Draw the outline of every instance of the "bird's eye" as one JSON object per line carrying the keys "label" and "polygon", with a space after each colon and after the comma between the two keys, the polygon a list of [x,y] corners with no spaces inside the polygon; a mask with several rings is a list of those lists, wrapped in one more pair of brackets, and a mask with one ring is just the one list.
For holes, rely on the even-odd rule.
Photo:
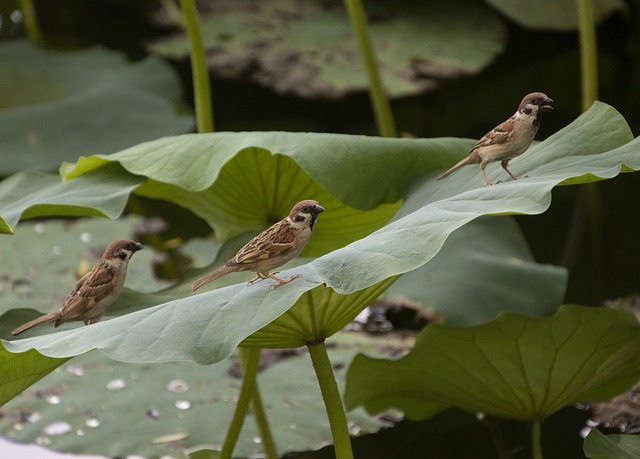
{"label": "bird's eye", "polygon": [[308,208],[307,206],[303,206],[302,211],[304,212],[308,212]]}

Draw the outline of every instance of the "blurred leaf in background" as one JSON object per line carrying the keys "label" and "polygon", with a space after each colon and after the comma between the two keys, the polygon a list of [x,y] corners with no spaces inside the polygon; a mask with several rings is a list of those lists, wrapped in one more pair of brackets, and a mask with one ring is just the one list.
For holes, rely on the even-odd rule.
{"label": "blurred leaf in background", "polygon": [[54,51],[40,48],[25,40],[0,42],[0,137],[2,141],[0,148],[0,174],[4,175],[21,170],[55,170],[64,160],[73,160],[82,154],[110,153],[143,141],[167,135],[189,132],[194,128],[193,116],[178,113],[181,90],[177,76],[166,63],[159,59],[151,57],[138,62],[128,62],[122,54],[97,47],[79,51]]}
{"label": "blurred leaf in background", "polygon": [[[279,93],[312,99],[327,98],[340,98],[350,93],[368,90],[368,81],[343,4],[339,1],[312,2],[301,0],[266,0],[261,2],[226,0],[199,2],[202,13],[202,31],[209,67],[216,76],[232,79],[246,77]],[[480,2],[465,0],[452,0],[445,2],[419,2],[415,1],[369,2],[366,6],[371,36],[387,91],[393,98],[413,95],[437,88],[442,82],[475,74],[483,70],[503,51],[506,40],[506,26],[499,17]],[[149,49],[154,53],[171,58],[184,58],[189,54],[188,41],[184,35],[156,41]]]}

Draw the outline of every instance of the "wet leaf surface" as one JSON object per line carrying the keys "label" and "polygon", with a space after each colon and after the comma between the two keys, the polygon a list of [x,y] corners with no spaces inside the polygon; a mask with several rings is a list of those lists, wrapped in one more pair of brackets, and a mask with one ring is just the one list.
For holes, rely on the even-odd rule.
{"label": "wet leaf surface", "polygon": [[[141,455],[148,456],[175,455],[184,448],[205,444],[221,445],[232,415],[241,382],[234,373],[234,358],[209,366],[201,366],[183,362],[179,363],[131,365],[111,361],[96,351],[68,362],[1,409],[0,428],[3,435],[14,440],[34,442],[56,450],[112,456]],[[303,350],[274,360],[258,374],[258,380],[271,427],[281,451],[311,449],[332,441],[326,416],[309,416],[309,412],[324,413],[325,408],[307,351]],[[360,333],[344,332],[329,341],[329,352],[340,387],[350,361],[359,350],[381,355],[408,351],[413,341],[411,336],[368,336]],[[237,457],[248,457],[261,450],[258,433],[250,413],[246,420],[236,453]],[[377,431],[383,423],[358,410],[348,415],[353,434]]]}
{"label": "wet leaf surface", "polygon": [[[118,220],[96,219],[62,220],[49,219],[36,222],[24,222],[19,224],[16,232],[11,238],[11,243],[3,247],[2,252],[3,263],[0,269],[0,309],[2,313],[12,309],[35,309],[42,313],[54,311],[60,307],[74,287],[79,278],[96,264],[108,244],[115,239],[134,238],[136,225],[140,222],[139,218],[131,217]],[[147,292],[161,288],[164,284],[153,277],[153,249],[148,247],[136,254],[129,265],[125,287]],[[34,316],[23,311],[22,316],[28,320]],[[60,326],[64,328],[70,326],[75,327],[78,323]]]}

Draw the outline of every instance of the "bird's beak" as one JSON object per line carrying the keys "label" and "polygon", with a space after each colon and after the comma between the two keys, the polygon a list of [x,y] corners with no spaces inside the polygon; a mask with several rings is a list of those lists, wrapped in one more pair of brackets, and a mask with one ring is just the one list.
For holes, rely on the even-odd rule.
{"label": "bird's beak", "polygon": [[317,204],[316,206],[315,204],[315,211],[316,215],[324,211],[325,210],[321,205]]}
{"label": "bird's beak", "polygon": [[138,243],[137,243],[135,247],[135,251],[138,251],[143,249],[145,247],[142,244]]}
{"label": "bird's beak", "polygon": [[548,105],[554,101],[551,98],[545,97],[539,107],[546,111],[547,110],[553,110],[553,107],[550,105]]}

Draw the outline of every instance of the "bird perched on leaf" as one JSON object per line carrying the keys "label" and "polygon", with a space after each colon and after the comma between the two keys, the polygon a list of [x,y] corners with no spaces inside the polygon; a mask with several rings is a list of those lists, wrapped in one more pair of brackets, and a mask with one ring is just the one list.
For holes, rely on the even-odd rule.
{"label": "bird perched on leaf", "polygon": [[554,109],[549,104],[554,101],[542,92],[535,92],[527,95],[523,98],[515,114],[481,138],[472,149],[469,155],[437,178],[438,181],[464,166],[470,164],[480,164],[484,187],[488,185],[485,169],[490,162],[501,161],[502,168],[515,180],[518,178],[512,174],[507,167],[510,160],[524,153],[531,144],[539,128],[542,113]]}
{"label": "bird perched on leaf", "polygon": [[54,328],[68,321],[83,321],[85,325],[93,324],[100,320],[105,311],[118,297],[123,289],[128,263],[132,255],[144,247],[140,244],[131,240],[116,240],[107,247],[97,265],[80,279],[73,290],[59,310],[42,316],[24,324],[12,331],[12,335],[16,336],[31,328],[45,323],[54,322]]}
{"label": "bird perched on leaf", "polygon": [[248,283],[250,285],[257,281],[268,278],[277,281],[269,287],[274,288],[287,283],[301,276],[300,274],[291,276],[286,279],[279,278],[269,271],[278,267],[297,257],[309,240],[318,215],[325,210],[316,200],[304,200],[294,206],[287,217],[273,225],[255,237],[239,250],[237,254],[224,265],[191,284],[194,291],[206,284],[231,272],[246,271],[255,271],[258,275]]}

